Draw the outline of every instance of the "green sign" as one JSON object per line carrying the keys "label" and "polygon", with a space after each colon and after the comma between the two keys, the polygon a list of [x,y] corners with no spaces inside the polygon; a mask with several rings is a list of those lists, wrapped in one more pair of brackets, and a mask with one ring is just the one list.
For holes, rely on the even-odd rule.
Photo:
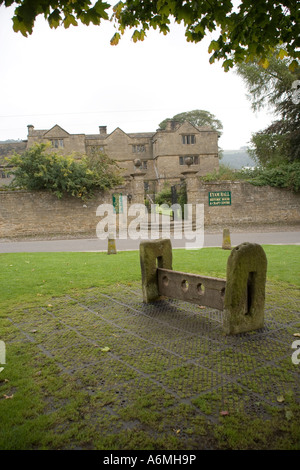
{"label": "green sign", "polygon": [[114,211],[114,213],[119,214],[119,213],[123,213],[123,206],[122,193],[116,193],[112,194],[112,199]]}
{"label": "green sign", "polygon": [[218,206],[231,205],[231,191],[219,191],[215,192],[210,192],[208,193],[209,201],[209,206]]}

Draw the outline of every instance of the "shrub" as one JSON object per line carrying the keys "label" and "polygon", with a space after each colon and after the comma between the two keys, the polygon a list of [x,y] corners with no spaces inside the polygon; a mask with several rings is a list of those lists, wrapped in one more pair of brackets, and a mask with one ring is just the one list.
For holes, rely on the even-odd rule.
{"label": "shrub", "polygon": [[45,190],[53,193],[59,198],[66,194],[79,198],[86,199],[94,196],[96,191],[107,190],[121,183],[122,180],[117,170],[117,165],[105,155],[101,154],[95,155],[91,158],[84,156],[80,159],[76,159],[71,156],[64,156],[47,152],[47,144],[36,144],[20,155],[15,154],[8,158],[9,162],[13,167],[11,172],[15,176],[10,186],[31,190]]}
{"label": "shrub", "polygon": [[291,163],[287,162],[282,162],[275,165],[268,165],[264,167],[257,167],[252,170],[246,169],[238,170],[234,170],[227,166],[220,165],[219,173],[215,171],[200,178],[202,181],[209,182],[224,180],[234,181],[238,181],[240,180],[245,181],[257,186],[268,186],[285,188],[298,193],[300,189],[300,161],[295,161]]}
{"label": "shrub", "polygon": [[230,167],[226,165],[221,164],[219,165],[219,169],[218,171],[214,169],[213,172],[207,174],[199,178],[201,179],[201,180],[206,182],[210,182],[218,180],[233,180],[240,179],[240,176],[238,172]]}
{"label": "shrub", "polygon": [[[172,202],[172,193],[171,186],[166,185],[161,192],[157,193],[155,197],[155,203],[160,205],[165,204],[169,205],[171,208]],[[178,184],[176,188],[177,194],[177,203],[181,206],[182,212],[182,216],[184,213],[184,204],[187,204],[187,194],[186,187],[185,183],[181,183],[179,189],[178,188]]]}
{"label": "shrub", "polygon": [[255,172],[249,180],[252,184],[259,186],[263,186],[267,185],[275,187],[279,187],[286,188],[297,193],[300,189],[300,161],[295,161],[291,163],[282,163],[276,166],[270,166]]}
{"label": "shrub", "polygon": [[172,204],[172,198],[171,187],[164,187],[164,189],[160,192],[155,195],[155,203],[160,205],[164,204],[168,204],[170,207]]}

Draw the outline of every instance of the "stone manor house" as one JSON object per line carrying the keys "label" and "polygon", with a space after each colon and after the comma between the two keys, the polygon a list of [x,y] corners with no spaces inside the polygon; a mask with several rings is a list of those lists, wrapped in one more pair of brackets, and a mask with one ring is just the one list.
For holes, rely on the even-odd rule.
{"label": "stone manor house", "polygon": [[170,120],[165,130],[158,129],[154,132],[136,133],[126,133],[118,127],[112,132],[108,134],[106,126],[99,126],[99,133],[90,135],[82,134],[71,134],[57,125],[47,130],[36,130],[33,125],[28,125],[28,135],[25,148],[31,147],[35,143],[43,143],[50,142],[54,151],[63,154],[84,154],[89,155],[94,151],[102,152],[118,162],[119,166],[124,170],[123,175],[128,182],[136,169],[135,165],[136,159],[140,160],[139,170],[144,173],[144,184],[146,193],[156,193],[161,190],[167,180],[171,184],[181,183],[183,177],[182,172],[188,168],[187,164],[201,176],[218,169],[219,165],[218,150],[218,132],[210,127],[196,127],[188,122],[181,123]]}

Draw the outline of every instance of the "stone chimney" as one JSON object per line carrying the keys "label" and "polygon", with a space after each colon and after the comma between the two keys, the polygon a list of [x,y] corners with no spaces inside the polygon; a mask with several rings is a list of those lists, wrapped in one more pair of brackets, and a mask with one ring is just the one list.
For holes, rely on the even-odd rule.
{"label": "stone chimney", "polygon": [[99,131],[100,135],[106,135],[107,133],[107,126],[99,126]]}
{"label": "stone chimney", "polygon": [[179,121],[174,120],[170,119],[169,121],[168,119],[165,130],[168,131],[175,131],[179,124]]}
{"label": "stone chimney", "polygon": [[32,132],[34,128],[34,126],[32,125],[27,125],[28,130],[28,134],[29,136]]}

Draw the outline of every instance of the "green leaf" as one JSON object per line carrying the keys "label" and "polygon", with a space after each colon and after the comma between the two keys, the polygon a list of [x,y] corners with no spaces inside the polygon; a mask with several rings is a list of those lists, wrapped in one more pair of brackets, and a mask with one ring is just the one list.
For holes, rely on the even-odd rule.
{"label": "green leaf", "polygon": [[211,42],[209,46],[208,51],[210,53],[212,53],[214,51],[219,50],[220,47],[218,42],[214,40],[212,41]]}
{"label": "green leaf", "polygon": [[281,60],[282,59],[286,56],[288,55],[287,51],[283,49],[280,49],[279,54],[278,52],[278,56]]}
{"label": "green leaf", "polygon": [[121,13],[124,6],[124,3],[120,1],[121,2],[118,2],[115,6],[114,4],[113,10],[114,14],[117,19],[120,19]]}
{"label": "green leaf", "polygon": [[70,14],[66,16],[63,23],[65,28],[67,29],[71,24],[75,26],[79,25],[78,24],[78,23],[73,15]]}
{"label": "green leaf", "polygon": [[110,42],[111,45],[116,45],[118,44],[121,37],[119,33],[115,33]]}
{"label": "green leaf", "polygon": [[51,28],[57,28],[60,24],[61,19],[60,12],[58,9],[56,9],[49,15],[48,20],[48,22]]}
{"label": "green leaf", "polygon": [[32,32],[32,28],[29,29],[22,21],[19,21],[17,17],[13,17],[13,30],[16,32],[20,31],[22,35],[26,37],[27,37],[28,33],[31,34]]}
{"label": "green leaf", "polygon": [[199,23],[194,29],[195,33],[204,36],[205,31],[203,25]]}
{"label": "green leaf", "polygon": [[145,32],[146,31],[142,30],[141,31],[135,30],[132,36],[133,42],[137,43],[135,42],[139,41],[143,41],[145,36]]}
{"label": "green leaf", "polygon": [[257,63],[265,69],[267,69],[269,66],[269,60],[267,58],[263,58]]}
{"label": "green leaf", "polygon": [[100,0],[98,0],[94,6],[94,8],[98,15],[102,18],[107,20],[109,17],[106,11],[110,6],[108,3],[104,3]]}
{"label": "green leaf", "polygon": [[223,67],[226,72],[231,68],[232,68],[234,64],[232,59],[228,59],[223,62]]}
{"label": "green leaf", "polygon": [[298,62],[297,60],[293,60],[289,66],[290,67],[288,67],[291,72],[295,72],[295,71],[299,66]]}

